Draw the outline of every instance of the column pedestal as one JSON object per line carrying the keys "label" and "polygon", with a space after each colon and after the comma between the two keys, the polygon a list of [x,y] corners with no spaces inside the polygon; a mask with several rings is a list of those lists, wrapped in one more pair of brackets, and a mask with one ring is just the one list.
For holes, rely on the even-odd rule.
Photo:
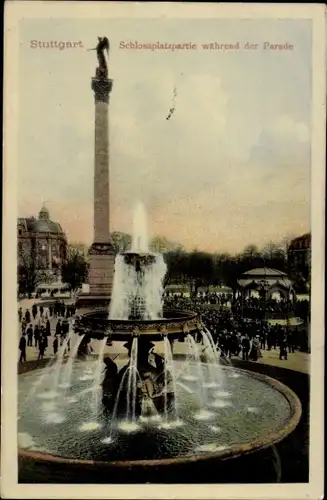
{"label": "column pedestal", "polygon": [[113,280],[115,257],[115,253],[111,243],[93,243],[89,251],[90,259],[89,275],[88,279],[89,285],[89,292],[86,294],[80,294],[77,298],[76,305],[78,309],[88,310],[98,308],[103,308],[109,306],[113,285]]}

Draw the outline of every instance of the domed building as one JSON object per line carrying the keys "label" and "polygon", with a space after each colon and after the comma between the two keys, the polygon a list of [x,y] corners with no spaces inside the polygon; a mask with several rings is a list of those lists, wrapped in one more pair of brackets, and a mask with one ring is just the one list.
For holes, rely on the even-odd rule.
{"label": "domed building", "polygon": [[67,239],[60,224],[51,220],[49,211],[44,205],[40,211],[38,217],[18,218],[17,225],[18,255],[18,268],[26,266],[32,267],[36,271],[42,271],[43,278],[47,278],[49,281],[57,279],[60,275],[61,267],[66,258],[67,250]]}

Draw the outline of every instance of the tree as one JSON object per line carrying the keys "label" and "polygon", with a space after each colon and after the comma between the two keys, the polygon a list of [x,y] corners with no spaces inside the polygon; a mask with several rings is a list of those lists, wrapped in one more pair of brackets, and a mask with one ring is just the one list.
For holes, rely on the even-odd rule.
{"label": "tree", "polygon": [[25,245],[20,242],[18,244],[18,264],[17,268],[18,280],[18,290],[20,294],[30,294],[34,291],[37,286],[44,278],[44,271],[37,269],[37,265],[36,261],[35,250],[33,243],[33,241],[31,245],[27,244]]}
{"label": "tree", "polygon": [[78,246],[68,245],[67,258],[62,267],[62,281],[68,284],[72,292],[76,292],[77,289],[87,280],[88,272],[88,264],[85,256],[83,251]]}
{"label": "tree", "polygon": [[122,252],[130,250],[132,241],[131,235],[128,234],[123,232],[115,231],[111,233],[111,241],[113,245],[116,254],[120,252]]}
{"label": "tree", "polygon": [[77,249],[76,250],[77,252],[84,257],[87,262],[89,259],[88,250],[89,252],[89,246],[81,242],[73,242],[68,246],[71,248]]}
{"label": "tree", "polygon": [[228,287],[232,289],[233,295],[233,301],[235,300],[236,292],[238,288],[238,279],[240,278],[241,274],[248,270],[246,266],[246,262],[241,260],[243,259],[239,256],[233,256],[228,254],[224,254],[222,258],[221,263],[222,276],[224,284]]}
{"label": "tree", "polygon": [[188,283],[188,267],[189,255],[181,250],[177,250],[175,251],[171,251],[164,254],[164,259],[167,265],[167,271],[164,285],[171,283]]}
{"label": "tree", "polygon": [[184,250],[183,246],[177,243],[173,242],[169,240],[165,237],[160,236],[156,236],[152,238],[152,239],[149,246],[152,252],[161,253],[173,252],[180,251],[178,252],[184,251]]}
{"label": "tree", "polygon": [[200,252],[196,250],[189,255],[188,277],[190,281],[192,288],[192,293],[196,295],[200,286],[204,286],[208,287],[213,281],[214,267],[213,259],[212,255],[204,252]]}
{"label": "tree", "polygon": [[284,248],[270,241],[264,248],[262,253],[265,264],[265,267],[268,267],[280,270],[281,271],[287,272],[287,266],[288,268],[287,261],[288,261],[287,257],[287,253]]}

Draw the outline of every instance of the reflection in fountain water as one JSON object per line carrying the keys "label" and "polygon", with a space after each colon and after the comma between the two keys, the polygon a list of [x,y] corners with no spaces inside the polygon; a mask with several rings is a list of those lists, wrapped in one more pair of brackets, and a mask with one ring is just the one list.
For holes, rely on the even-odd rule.
{"label": "reflection in fountain water", "polygon": [[79,431],[84,432],[88,432],[96,430],[100,428],[102,426],[97,422],[84,422],[78,429]]}
{"label": "reflection in fountain water", "polygon": [[124,432],[129,433],[135,432],[140,429],[141,426],[135,422],[126,420],[123,421],[118,423],[118,429]]}
{"label": "reflection in fountain water", "polygon": [[213,425],[210,425],[209,428],[212,432],[216,433],[220,433],[221,432],[221,428],[217,426]]}
{"label": "reflection in fountain water", "polygon": [[205,409],[201,409],[201,410],[195,413],[194,417],[196,420],[203,421],[209,420],[213,418],[214,418],[215,414],[214,413],[210,411]]}
{"label": "reflection in fountain water", "polygon": [[218,399],[211,402],[210,405],[213,408],[224,408],[230,406],[231,406],[231,402],[224,400],[220,400]]}
{"label": "reflection in fountain water", "polygon": [[47,413],[45,419],[46,422],[52,424],[60,424],[64,422],[65,420],[65,416],[61,414],[50,412],[52,413]]}

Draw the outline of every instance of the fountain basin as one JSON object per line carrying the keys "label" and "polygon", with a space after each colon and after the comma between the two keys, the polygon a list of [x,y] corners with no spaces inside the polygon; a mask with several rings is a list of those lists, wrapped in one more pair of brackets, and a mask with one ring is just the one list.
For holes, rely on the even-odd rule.
{"label": "fountain basin", "polygon": [[[122,428],[113,434],[113,442],[107,440],[111,423],[100,417],[98,427],[82,424],[84,419],[89,420],[87,399],[83,398],[66,413],[65,422],[54,421],[50,423],[42,419],[42,412],[36,408],[37,404],[18,411],[20,418],[18,423],[19,435],[25,435],[25,444],[21,442],[19,453],[20,463],[32,462],[50,471],[55,466],[63,466],[65,470],[76,467],[81,475],[93,468],[103,470],[104,474],[124,469],[128,475],[131,470],[159,468],[191,464],[232,459],[270,447],[282,440],[296,428],[301,415],[301,404],[298,398],[289,388],[272,378],[243,370],[224,368],[228,382],[226,391],[218,391],[222,401],[230,396],[230,405],[205,409],[197,409],[188,393],[182,398],[179,425],[164,426],[159,422],[138,422],[137,429]],[[25,389],[42,374],[42,370],[37,370],[19,377],[20,399]],[[75,381],[89,362],[78,362],[74,374]],[[217,389],[212,393],[216,398]],[[78,389],[76,381],[73,385]]]}
{"label": "fountain basin", "polygon": [[127,341],[133,336],[146,336],[149,341],[158,341],[162,339],[164,335],[168,335],[172,339],[178,339],[190,333],[194,333],[200,330],[202,326],[201,318],[199,314],[189,311],[171,310],[167,309],[163,311],[163,318],[152,320],[126,320],[112,319],[108,317],[108,309],[99,309],[84,314],[76,319],[74,329],[76,333],[89,335],[93,338],[97,339],[101,339],[107,336],[109,340]]}

